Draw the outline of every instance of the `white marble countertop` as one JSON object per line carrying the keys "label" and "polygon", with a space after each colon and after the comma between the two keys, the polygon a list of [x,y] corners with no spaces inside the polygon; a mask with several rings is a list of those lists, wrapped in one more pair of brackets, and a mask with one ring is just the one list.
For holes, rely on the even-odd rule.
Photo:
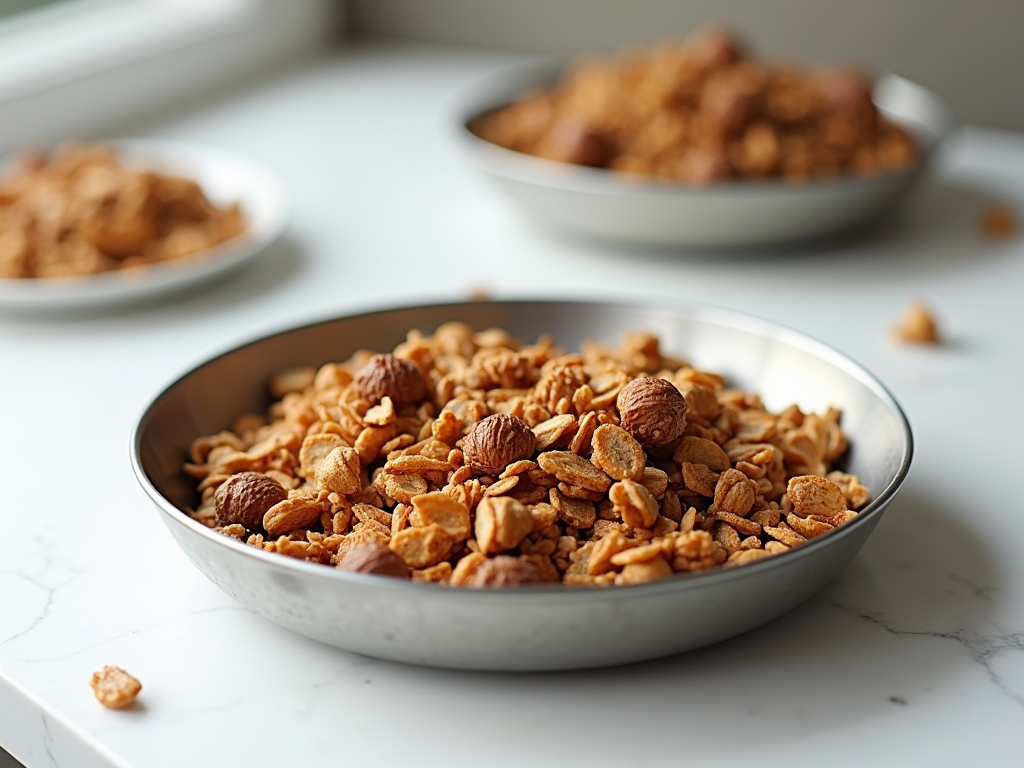
{"label": "white marble countertop", "polygon": [[[1024,136],[969,128],[951,145],[941,171],[893,226],[841,242],[765,255],[666,254],[600,245],[545,230],[520,216],[492,185],[464,163],[449,131],[452,102],[477,74],[510,59],[492,53],[374,43],[314,58],[274,77],[129,129],[135,135],[200,142],[252,155],[271,165],[289,184],[294,206],[286,239],[230,279],[183,296],[77,317],[0,316],[0,523],[0,744],[27,766],[101,767],[339,765],[700,765],[704,766],[1019,765],[1019,724],[1024,721],[1024,580],[1016,461],[1024,328],[1024,239],[988,241],[979,234],[978,217],[994,201],[1024,210]],[[696,299],[748,311],[805,331],[852,356],[888,385],[909,416],[917,443],[910,478],[865,547],[837,579],[804,605],[760,630],[688,655],[621,668],[560,674],[474,674],[410,667],[356,656],[298,637],[243,610],[203,577],[180,552],[131,473],[127,440],[144,406],[170,380],[207,356],[265,332],[361,307],[464,297],[481,288],[495,296],[559,294]],[[87,684],[91,673],[106,663],[124,666],[144,682],[135,708],[113,712],[98,705]],[[910,301],[920,297],[933,308],[947,343],[934,347],[900,347],[888,333]]]}

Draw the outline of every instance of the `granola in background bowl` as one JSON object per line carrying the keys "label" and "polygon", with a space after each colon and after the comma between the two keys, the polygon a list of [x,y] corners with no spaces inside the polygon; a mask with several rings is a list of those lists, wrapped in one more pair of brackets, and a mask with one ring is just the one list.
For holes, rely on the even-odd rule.
{"label": "granola in background bowl", "polygon": [[125,162],[115,147],[100,143],[66,142],[47,154],[29,151],[21,153],[12,166],[0,175],[0,278],[54,278],[81,277],[190,257],[245,233],[248,224],[238,204],[215,205],[197,182],[187,177],[162,173]]}
{"label": "granola in background bowl", "polygon": [[642,330],[628,333],[618,348],[590,342],[570,352],[556,347],[548,335],[528,344],[497,328],[475,333],[464,323],[448,322],[429,334],[414,331],[393,350],[281,373],[268,383],[280,396],[265,414],[245,414],[230,429],[195,439],[185,471],[196,479],[202,503],[190,514],[219,532],[265,550],[328,566],[459,586],[496,587],[535,583],[599,586],[643,583],[710,568],[736,566],[787,552],[852,520],[870,495],[859,479],[835,468],[848,447],[836,408],[813,414],[793,405],[776,413],[766,409],[757,393],[731,387],[723,375],[699,369],[662,351],[658,336]]}

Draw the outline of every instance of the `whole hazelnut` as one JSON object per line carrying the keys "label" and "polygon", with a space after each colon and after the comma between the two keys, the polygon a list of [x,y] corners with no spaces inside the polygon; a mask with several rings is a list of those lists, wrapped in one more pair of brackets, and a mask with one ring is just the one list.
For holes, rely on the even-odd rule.
{"label": "whole hazelnut", "polygon": [[541,581],[539,572],[533,564],[511,555],[499,555],[485,561],[475,568],[465,583],[465,586],[476,588],[497,588],[524,584],[537,583]]}
{"label": "whole hazelnut", "polygon": [[531,457],[536,446],[536,436],[527,424],[521,419],[515,416],[504,414],[494,414],[479,421],[463,439],[463,452],[466,465],[475,472],[488,475],[498,475],[510,464]]}
{"label": "whole hazelnut", "polygon": [[410,578],[410,570],[407,564],[394,552],[381,542],[369,541],[352,548],[346,552],[339,558],[336,567],[345,571],[395,577],[405,579]]}
{"label": "whole hazelnut", "polygon": [[555,124],[551,129],[547,138],[549,149],[547,153],[551,159],[573,164],[597,167],[606,167],[612,159],[614,148],[611,142],[601,133],[576,120],[565,119]]}
{"label": "whole hazelnut", "polygon": [[686,416],[687,408],[685,398],[669,380],[656,377],[640,377],[633,380],[619,392],[616,404],[619,412],[621,426],[645,447],[660,448],[670,446],[682,436],[687,424]]}
{"label": "whole hazelnut", "polygon": [[287,492],[282,485],[272,478],[259,472],[247,471],[232,475],[218,487],[214,497],[216,517],[219,525],[242,524],[247,530],[257,530],[261,528],[264,515],[272,507],[287,498]]}
{"label": "whole hazelnut", "polygon": [[423,374],[415,364],[390,354],[375,354],[369,360],[354,376],[352,385],[357,395],[371,403],[376,403],[386,396],[390,398],[395,406],[402,406],[420,402],[428,398],[429,388]]}

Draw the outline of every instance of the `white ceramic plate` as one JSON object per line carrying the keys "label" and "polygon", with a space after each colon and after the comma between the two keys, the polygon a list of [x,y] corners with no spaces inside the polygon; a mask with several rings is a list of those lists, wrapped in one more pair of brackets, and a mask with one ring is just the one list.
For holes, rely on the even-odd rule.
{"label": "white ceramic plate", "polygon": [[458,116],[458,137],[472,162],[533,218],[567,230],[617,241],[662,246],[728,248],[765,246],[819,237],[847,230],[891,212],[909,196],[935,158],[937,147],[953,127],[952,114],[934,93],[897,75],[884,74],[875,79],[874,100],[883,113],[912,132],[919,141],[920,161],[909,171],[870,178],[851,177],[798,184],[780,181],[734,181],[699,187],[631,180],[607,170],[560,163],[512,151],[479,138],[468,127],[476,117],[514,100],[532,87],[555,81],[561,65],[544,62],[511,68],[483,78],[463,97]]}
{"label": "white ceramic plate", "polygon": [[221,205],[239,202],[249,226],[243,234],[189,258],[158,263],[139,268],[64,279],[0,279],[0,309],[31,312],[54,313],[87,309],[136,301],[176,291],[214,279],[246,263],[277,239],[284,227],[287,214],[287,198],[283,184],[271,171],[252,159],[219,149],[192,144],[140,139],[120,139],[101,142],[116,147],[122,161],[128,165],[186,177],[197,181],[214,204]]}

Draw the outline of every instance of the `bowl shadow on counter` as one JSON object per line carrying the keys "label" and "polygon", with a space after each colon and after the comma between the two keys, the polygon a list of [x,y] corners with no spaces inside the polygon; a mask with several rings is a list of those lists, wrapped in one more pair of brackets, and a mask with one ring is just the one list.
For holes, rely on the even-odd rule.
{"label": "bowl shadow on counter", "polygon": [[[916,274],[926,261],[929,270],[959,269],[968,266],[979,250],[991,249],[999,242],[987,240],[980,228],[980,218],[988,208],[1006,203],[1006,197],[984,187],[959,181],[935,180],[922,185],[914,197],[894,211],[872,221],[841,232],[805,240],[762,246],[734,247],[683,247],[625,243],[572,232],[555,225],[529,222],[569,249],[620,261],[625,251],[633,258],[678,263],[682,260],[697,264],[761,265],[767,261],[818,262],[823,258],[838,260],[854,256],[860,263],[867,259],[885,263],[885,268],[896,273]],[[891,258],[895,250],[900,250],[900,260]],[[940,243],[942,248],[929,248]]]}
{"label": "bowl shadow on counter", "polygon": [[[921,644],[902,642],[907,639],[947,644],[943,653],[965,654],[979,660],[978,630],[964,629],[969,615],[976,626],[990,626],[1000,608],[992,588],[1000,581],[990,554],[946,501],[910,486],[896,499],[861,552],[837,578],[806,603],[770,623],[743,635],[708,647],[664,659],[589,671],[486,674],[497,691],[527,697],[540,680],[549,682],[553,676],[564,682],[564,702],[545,684],[545,706],[558,711],[572,710],[574,701],[676,701],[678,706],[664,712],[655,707],[616,708],[616,727],[628,733],[679,727],[680,715],[690,705],[721,712],[733,711],[742,703],[743,713],[763,716],[764,733],[747,733],[762,739],[790,741],[792,734],[773,731],[781,714],[800,716],[804,727],[848,733],[854,720],[872,716],[879,708],[909,705],[943,685],[936,677],[961,672],[958,666],[920,663]],[[434,678],[437,685],[473,687],[481,674],[411,667],[401,673]]]}
{"label": "bowl shadow on counter", "polygon": [[284,235],[254,259],[252,263],[208,283],[188,291],[171,294],[152,304],[148,309],[153,312],[165,312],[169,314],[177,314],[184,311],[194,314],[203,314],[208,311],[218,311],[224,307],[249,303],[260,295],[266,294],[286,283],[301,271],[306,256],[297,243]]}

